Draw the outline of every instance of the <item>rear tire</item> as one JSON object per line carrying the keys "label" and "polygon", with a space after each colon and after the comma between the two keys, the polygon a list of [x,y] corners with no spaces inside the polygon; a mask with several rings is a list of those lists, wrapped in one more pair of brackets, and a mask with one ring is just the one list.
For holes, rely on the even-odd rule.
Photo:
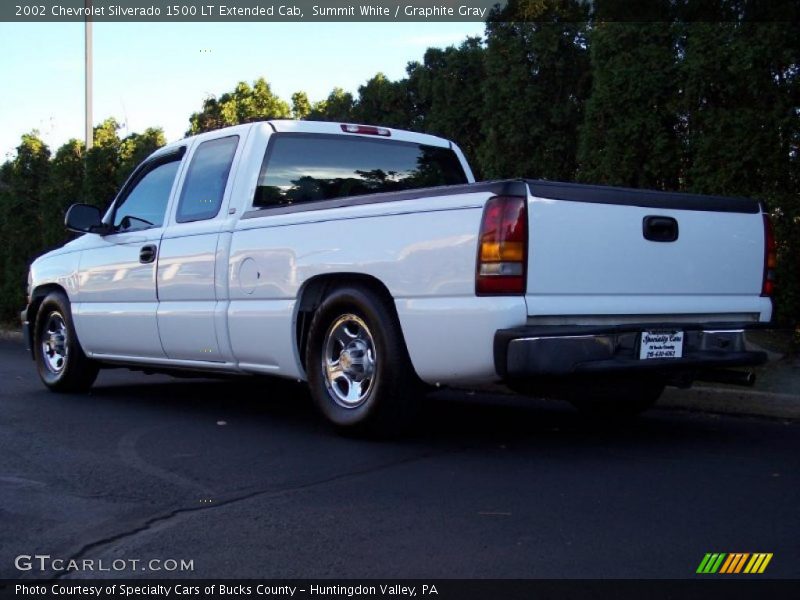
{"label": "rear tire", "polygon": [[416,409],[416,395],[421,392],[421,386],[411,364],[397,317],[389,301],[379,294],[366,287],[348,287],[335,290],[326,297],[315,312],[310,326],[306,351],[306,368],[310,390],[315,403],[327,420],[344,433],[356,435],[384,435],[398,433],[411,421]]}
{"label": "rear tire", "polygon": [[83,392],[89,390],[99,373],[99,365],[87,357],[80,345],[74,326],[69,300],[63,292],[53,292],[44,299],[38,310],[34,328],[33,349],[39,375],[43,383],[51,390],[57,392]]}

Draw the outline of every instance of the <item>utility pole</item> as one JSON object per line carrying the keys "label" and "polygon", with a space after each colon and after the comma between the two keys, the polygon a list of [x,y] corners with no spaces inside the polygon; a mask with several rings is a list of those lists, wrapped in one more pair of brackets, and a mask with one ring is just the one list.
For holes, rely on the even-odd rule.
{"label": "utility pole", "polygon": [[90,16],[92,5],[90,0],[85,0],[86,13],[85,22],[85,146],[87,151],[92,148],[93,144],[92,96],[92,72],[93,68],[92,59],[92,28],[93,22]]}

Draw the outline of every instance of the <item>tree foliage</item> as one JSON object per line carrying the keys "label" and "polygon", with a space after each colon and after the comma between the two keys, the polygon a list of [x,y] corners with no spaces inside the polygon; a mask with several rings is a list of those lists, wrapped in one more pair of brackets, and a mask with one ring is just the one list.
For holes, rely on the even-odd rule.
{"label": "tree foliage", "polygon": [[36,131],[23,135],[14,160],[4,165],[0,172],[2,179],[0,186],[0,236],[4,242],[0,250],[2,257],[0,277],[0,309],[4,315],[10,316],[18,312],[22,303],[27,265],[45,245],[42,225],[45,215],[45,186],[49,169],[50,151]]}
{"label": "tree foliage", "polygon": [[264,78],[259,78],[254,83],[252,87],[245,82],[239,82],[233,92],[225,93],[218,98],[212,97],[206,98],[201,111],[190,116],[190,128],[186,135],[192,135],[225,127],[259,120],[291,118],[292,112],[289,104],[273,93],[270,86]]}
{"label": "tree foliage", "polygon": [[648,23],[608,22],[597,23],[590,34],[592,89],[585,110],[585,119],[581,130],[579,157],[581,180],[599,183],[662,189],[675,189],[677,184],[680,144],[677,129],[677,96],[679,87],[674,52],[674,36],[672,23],[661,21]]}
{"label": "tree foliage", "polygon": [[413,62],[407,66],[408,80],[407,88],[410,115],[413,115],[409,127],[449,139],[456,139],[473,166],[477,168],[478,147],[482,139],[481,129],[485,110],[483,101],[484,51],[480,38],[468,38],[460,46],[443,49],[429,48],[425,53],[423,63]]}
{"label": "tree foliage", "polygon": [[354,99],[351,93],[345,91],[341,88],[336,87],[331,92],[326,99],[314,104],[308,116],[309,120],[353,122],[353,110],[355,103]]}
{"label": "tree foliage", "polygon": [[119,156],[120,160],[119,171],[117,178],[119,184],[123,183],[135,168],[140,163],[157,149],[166,144],[166,139],[163,131],[159,128],[148,128],[141,134],[133,133],[121,141],[119,148]]}
{"label": "tree foliage", "polygon": [[392,82],[382,73],[378,73],[372,78],[359,88],[358,100],[353,109],[353,119],[360,123],[379,123],[385,126],[406,129],[412,125],[413,115],[409,101],[406,80]]}
{"label": "tree foliage", "polygon": [[109,118],[94,128],[94,143],[92,147],[86,154],[86,172],[84,194],[86,201],[99,207],[106,207],[116,194],[118,186],[118,172],[120,164],[120,147],[121,141],[118,134],[120,126],[115,119]]}
{"label": "tree foliage", "polygon": [[306,119],[310,114],[312,107],[306,92],[301,91],[293,93],[292,98],[292,117],[299,120]]}
{"label": "tree foliage", "polygon": [[49,172],[46,179],[46,194],[47,201],[42,208],[43,246],[49,248],[61,244],[66,238],[66,232],[64,228],[64,214],[70,205],[83,199],[83,193],[85,182],[85,144],[72,138],[57,150],[49,166]]}
{"label": "tree foliage", "polygon": [[[575,174],[577,141],[590,80],[586,34],[588,14],[587,4],[577,0],[553,1],[547,2],[510,2],[505,9],[494,12],[487,23],[486,38],[485,76],[483,80],[484,116],[482,121],[479,160],[485,175],[490,178],[527,176],[555,179],[571,179]],[[529,14],[537,14],[542,21],[525,22],[520,19]]]}

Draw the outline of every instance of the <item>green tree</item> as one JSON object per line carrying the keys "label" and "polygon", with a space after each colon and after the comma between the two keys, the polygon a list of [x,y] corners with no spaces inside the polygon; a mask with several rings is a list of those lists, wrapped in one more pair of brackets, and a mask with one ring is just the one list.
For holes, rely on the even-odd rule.
{"label": "green tree", "polygon": [[291,118],[292,114],[289,105],[272,92],[271,87],[264,78],[259,78],[254,83],[252,87],[245,82],[239,82],[233,92],[225,93],[218,98],[211,97],[204,100],[202,110],[190,116],[190,128],[187,134],[192,135],[229,126],[260,120]]}
{"label": "green tree", "polygon": [[35,131],[22,136],[21,144],[17,148],[16,158],[1,169],[0,200],[0,235],[4,242],[0,249],[2,269],[0,276],[0,312],[6,319],[15,316],[24,304],[25,287],[28,264],[45,244],[43,224],[43,207],[45,196],[45,187],[50,168],[50,151]]}
{"label": "green tree", "polygon": [[312,107],[308,97],[306,93],[302,91],[297,91],[292,96],[292,117],[299,120],[306,119],[309,115],[311,113]]}
{"label": "green tree", "polygon": [[335,87],[325,100],[315,103],[312,107],[311,111],[308,116],[308,120],[327,121],[353,122],[354,118],[353,112],[355,103],[351,93],[345,91],[341,88]]}
{"label": "green tree", "polygon": [[134,133],[129,135],[121,141],[119,149],[119,156],[120,160],[119,169],[117,180],[119,185],[123,183],[135,168],[146,158],[156,150],[166,144],[166,139],[162,128],[148,128],[142,134]]}
{"label": "green tree", "polygon": [[644,23],[637,23],[601,20],[595,23],[590,34],[592,77],[591,97],[587,102],[579,149],[580,179],[591,182],[673,190],[679,186],[680,143],[677,112],[679,83],[675,49],[676,43],[675,29],[669,20],[669,0],[662,0],[657,20]]}
{"label": "green tree", "polygon": [[[577,136],[590,83],[589,63],[586,37],[588,4],[577,0],[530,2],[511,0],[504,9],[494,9],[487,23],[486,34],[485,75],[483,81],[483,114],[481,130],[483,139],[478,151],[480,165],[485,176],[491,178],[528,176],[555,179],[573,179],[576,170]],[[538,19],[532,22],[523,21],[532,18]]]}
{"label": "green tree", "polygon": [[281,99],[272,92],[271,88],[264,78],[259,78],[254,84],[252,95],[252,111],[243,116],[242,122],[271,119],[286,119],[291,118],[291,109],[288,103]]}
{"label": "green tree", "polygon": [[455,140],[465,153],[473,167],[477,172],[477,150],[482,138],[481,128],[484,115],[483,100],[484,58],[485,52],[480,38],[468,38],[458,47],[452,46],[445,49],[429,48],[425,53],[423,63],[413,62],[407,66],[409,100],[413,117],[410,128]]}
{"label": "green tree", "polygon": [[87,202],[101,208],[107,207],[118,191],[118,176],[120,165],[120,151],[121,141],[118,135],[119,123],[113,118],[109,118],[94,128],[94,145],[86,154],[86,169],[84,197]]}
{"label": "green tree", "polygon": [[47,181],[44,204],[42,208],[43,224],[43,248],[50,248],[60,245],[66,240],[68,235],[64,227],[64,216],[67,208],[72,204],[82,201],[85,182],[85,147],[83,142],[75,139],[71,139],[57,150],[50,164],[49,176]]}
{"label": "green tree", "polygon": [[359,96],[353,111],[354,119],[361,123],[406,129],[410,128],[413,120],[413,109],[409,100],[406,80],[392,82],[382,73],[378,73],[359,88]]}
{"label": "green tree", "polygon": [[222,115],[220,102],[214,97],[208,97],[203,102],[201,111],[192,114],[190,118],[190,127],[186,134],[187,136],[222,128],[227,125],[224,120]]}
{"label": "green tree", "polygon": [[685,56],[682,67],[685,84],[683,110],[688,125],[686,140],[687,163],[686,184],[689,189],[703,193],[733,193],[749,195],[787,191],[793,159],[792,131],[797,128],[797,58],[786,52],[791,32],[785,25],[776,23],[728,23],[691,23],[686,27]]}

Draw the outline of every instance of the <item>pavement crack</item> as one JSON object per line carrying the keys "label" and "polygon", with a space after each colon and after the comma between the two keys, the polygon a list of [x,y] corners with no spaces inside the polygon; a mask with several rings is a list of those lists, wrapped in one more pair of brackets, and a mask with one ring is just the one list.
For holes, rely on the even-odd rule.
{"label": "pavement crack", "polygon": [[[212,510],[260,497],[271,498],[278,498],[283,496],[336,482],[371,474],[384,470],[462,451],[465,448],[454,448],[439,452],[433,451],[392,461],[361,469],[341,473],[313,481],[276,490],[256,490],[242,495],[224,499],[220,501],[192,507],[181,507],[164,514],[147,519],[143,523],[125,531],[108,536],[84,545],[67,560],[66,564],[83,559],[91,551],[133,537],[186,514]],[[53,580],[60,580],[74,572],[65,570],[55,575]]]}
{"label": "pavement crack", "polygon": [[161,480],[169,484],[206,496],[211,495],[213,491],[194,480],[157,466],[150,463],[141,456],[137,448],[139,440],[145,435],[157,429],[157,427],[143,427],[129,432],[120,439],[118,446],[118,453],[123,463],[143,473]]}

